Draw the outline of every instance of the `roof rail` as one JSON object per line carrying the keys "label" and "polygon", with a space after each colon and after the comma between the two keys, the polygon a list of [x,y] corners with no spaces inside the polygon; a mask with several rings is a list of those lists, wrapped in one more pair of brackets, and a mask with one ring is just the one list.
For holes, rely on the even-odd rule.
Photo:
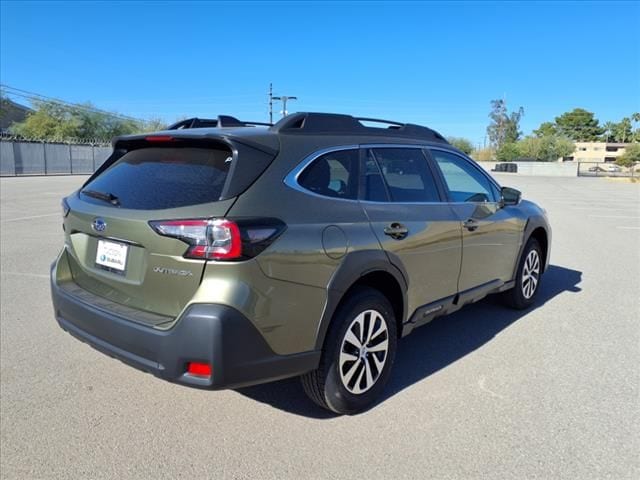
{"label": "roof rail", "polygon": [[[418,138],[429,141],[448,144],[447,140],[438,132],[427,127],[406,123],[340,114],[305,112],[288,115],[271,127],[271,131],[282,133],[313,133],[367,135],[379,135]],[[386,126],[386,128],[369,127],[363,123],[378,123]]]}
{"label": "roof rail", "polygon": [[262,126],[272,126],[271,123],[248,121],[242,121],[232,116],[224,115],[220,115],[215,119],[189,118],[173,124],[166,129],[169,130],[187,129],[202,128],[230,128],[239,127]]}

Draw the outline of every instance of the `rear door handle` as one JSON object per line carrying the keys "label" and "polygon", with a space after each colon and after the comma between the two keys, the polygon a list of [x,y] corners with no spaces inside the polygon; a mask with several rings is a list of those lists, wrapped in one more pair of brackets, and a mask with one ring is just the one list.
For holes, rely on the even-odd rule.
{"label": "rear door handle", "polygon": [[408,233],[408,229],[403,225],[397,222],[393,222],[383,230],[385,234],[393,238],[398,240],[402,239],[406,237]]}
{"label": "rear door handle", "polygon": [[475,231],[478,227],[479,225],[477,221],[472,218],[470,218],[463,222],[464,229],[465,228],[469,231]]}

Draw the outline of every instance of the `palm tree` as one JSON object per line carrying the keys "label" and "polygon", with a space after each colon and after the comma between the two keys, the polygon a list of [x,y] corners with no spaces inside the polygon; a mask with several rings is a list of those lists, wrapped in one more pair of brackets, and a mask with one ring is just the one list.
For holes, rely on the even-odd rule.
{"label": "palm tree", "polygon": [[603,137],[605,142],[608,142],[610,137],[614,136],[615,124],[614,122],[608,121],[606,122],[605,122],[603,126],[604,130]]}

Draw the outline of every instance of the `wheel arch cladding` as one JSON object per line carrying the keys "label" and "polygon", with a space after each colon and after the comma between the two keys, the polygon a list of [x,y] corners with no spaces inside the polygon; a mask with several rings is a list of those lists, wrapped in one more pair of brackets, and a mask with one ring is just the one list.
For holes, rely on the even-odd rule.
{"label": "wheel arch cladding", "polygon": [[542,258],[545,260],[542,262],[542,271],[546,270],[546,263],[548,252],[548,235],[546,230],[541,226],[539,226],[533,230],[528,238],[532,238],[536,239],[542,250]]}
{"label": "wheel arch cladding", "polygon": [[407,314],[407,283],[401,271],[389,262],[384,252],[380,250],[374,251],[360,251],[349,254],[335,273],[328,288],[327,303],[318,330],[316,341],[316,349],[323,348],[326,334],[336,311],[354,289],[361,286],[366,286],[380,291],[390,302],[394,311],[399,335],[402,331],[402,325]]}

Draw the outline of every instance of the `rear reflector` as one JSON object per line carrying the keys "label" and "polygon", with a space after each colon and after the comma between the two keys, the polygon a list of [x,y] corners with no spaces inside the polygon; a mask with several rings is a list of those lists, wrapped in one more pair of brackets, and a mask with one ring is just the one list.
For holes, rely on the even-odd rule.
{"label": "rear reflector", "polygon": [[190,362],[188,363],[187,372],[191,375],[205,377],[211,377],[212,369],[210,365],[205,363]]}

